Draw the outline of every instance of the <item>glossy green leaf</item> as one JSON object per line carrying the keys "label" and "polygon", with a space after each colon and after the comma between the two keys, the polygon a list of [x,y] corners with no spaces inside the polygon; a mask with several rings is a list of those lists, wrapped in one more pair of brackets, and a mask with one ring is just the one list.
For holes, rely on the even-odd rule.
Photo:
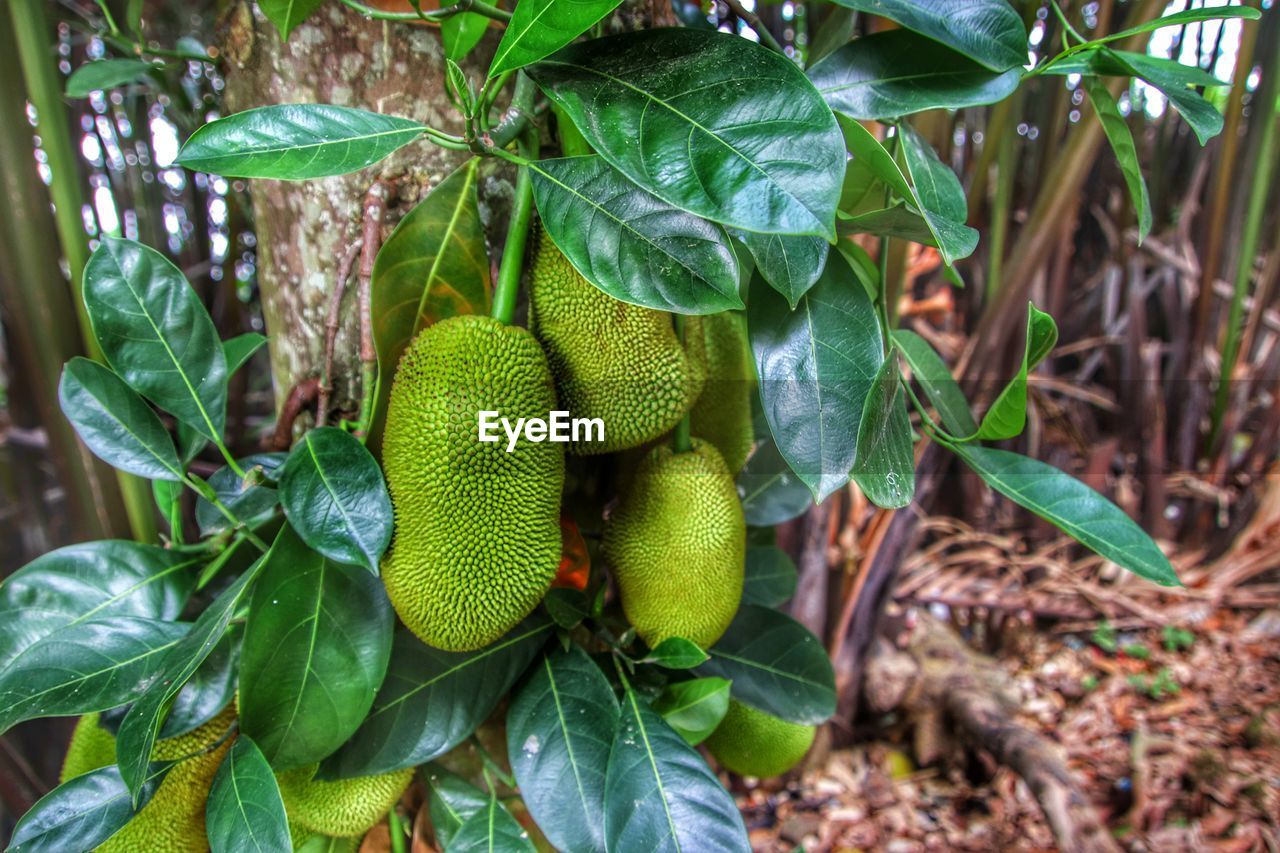
{"label": "glossy green leaf", "polygon": [[1027,32],[1018,13],[1004,0],[881,0],[835,0],[839,5],[894,20],[909,30],[946,45],[994,71],[1001,71],[1023,65],[1028,61]]}
{"label": "glossy green leaf", "polygon": [[78,776],[58,786],[39,800],[15,825],[5,853],[87,853],[117,833],[151,798],[174,762],[154,762],[148,770],[134,803],[116,765],[110,765]]}
{"label": "glossy green leaf", "polygon": [[267,338],[255,332],[247,332],[222,342],[222,346],[227,366],[228,377],[234,374],[267,342]]}
{"label": "glossy green leaf", "polygon": [[[1123,64],[1133,76],[1139,77],[1163,92],[1195,133],[1202,146],[1222,131],[1224,124],[1223,116],[1216,106],[1190,87],[1196,85],[1225,85],[1198,68],[1192,68],[1170,60],[1164,60],[1143,54],[1114,51],[1103,48],[1104,52],[1120,55]],[[1207,76],[1213,83],[1203,82]]]}
{"label": "glossy green leaf", "polygon": [[808,72],[811,82],[834,111],[859,119],[892,119],[936,108],[956,109],[995,103],[1010,95],[1017,88],[1022,76],[1022,70],[1016,67],[994,72],[910,30],[891,30],[858,38],[816,63]]}
{"label": "glossy green leaf", "polygon": [[[279,502],[279,493],[271,481],[276,477],[286,458],[285,453],[262,453],[238,459],[238,463],[247,476],[243,479],[228,466],[221,467],[206,480],[222,502],[233,514],[251,525],[259,523],[270,516]],[[201,534],[208,535],[230,528],[231,522],[211,503],[202,497],[197,500],[195,515]]]}
{"label": "glossy green leaf", "polygon": [[1137,76],[1132,66],[1134,62],[1143,62],[1153,69],[1158,69],[1165,74],[1180,79],[1183,86],[1221,87],[1229,85],[1198,66],[1186,65],[1176,60],[1097,45],[1088,49],[1066,55],[1042,67],[1037,73],[1058,76],[1081,75],[1093,74],[1099,76]]}
{"label": "glossy green leaf", "polygon": [[624,691],[621,720],[608,764],[603,828],[606,849],[660,853],[703,850],[747,852],[751,850],[742,818],[733,799],[700,754],[629,686]]}
{"label": "glossy green leaf", "polygon": [[429,789],[428,804],[432,827],[438,844],[445,850],[450,850],[453,837],[467,820],[487,807],[489,800],[488,795],[471,785],[460,777],[437,764],[433,763],[424,768],[424,775]]}
{"label": "glossy green leaf", "polygon": [[596,155],[539,161],[531,165],[535,200],[545,232],[585,278],[610,296],[628,303],[685,314],[705,314],[743,307],[738,292],[738,263],[724,229],[674,207],[634,184]]}
{"label": "glossy green leaf", "polygon": [[1024,356],[1017,374],[1001,392],[984,416],[976,437],[985,440],[1002,440],[1015,437],[1022,432],[1026,421],[1027,387],[1028,375],[1048,354],[1056,343],[1058,336],[1056,324],[1051,316],[1036,309],[1033,304],[1028,303],[1028,317]]}
{"label": "glossy green leaf", "polygon": [[1119,164],[1131,197],[1138,219],[1138,235],[1140,243],[1149,232],[1152,224],[1152,210],[1145,180],[1142,174],[1137,152],[1132,134],[1114,98],[1103,82],[1093,77],[1084,77],[1083,84]]}
{"label": "glossy green leaf", "polygon": [[952,449],[993,489],[1057,527],[1090,549],[1120,566],[1160,585],[1179,586],[1179,581],[1166,556],[1145,532],[1119,508],[1087,485],[1055,467],[1031,458],[1007,451],[970,445],[951,445]]}
{"label": "glossy green leaf", "polygon": [[307,545],[329,558],[345,563],[363,566],[376,575],[380,559],[390,542],[393,526],[392,506],[383,475],[372,455],[362,443],[351,434],[337,427],[322,427],[308,431],[294,447],[279,472],[279,494],[287,518]]}
{"label": "glossy green leaf", "polygon": [[506,719],[508,757],[526,806],[551,843],[559,850],[604,851],[603,820],[606,770],[619,716],[618,702],[608,680],[582,648],[574,645],[567,651],[553,650],[536,662],[527,681],[513,696]]}
{"label": "glossy green leaf", "polygon": [[794,595],[798,580],[797,570],[791,558],[781,549],[772,545],[749,545],[746,554],[743,594],[743,602],[775,607],[786,602]]}
{"label": "glossy green leaf", "polygon": [[484,807],[461,825],[451,839],[448,853],[534,853],[535,849],[527,833],[497,798],[496,792],[492,792]]}
{"label": "glossy green leaf", "polygon": [[146,780],[148,762],[159,731],[175,696],[206,660],[225,635],[232,618],[246,593],[275,552],[274,547],[250,567],[201,613],[192,628],[166,656],[161,677],[157,684],[133,704],[120,725],[117,736],[117,760],[122,776],[136,800]]}
{"label": "glossy green leaf", "polygon": [[692,746],[696,746],[708,737],[722,721],[729,707],[731,682],[714,676],[669,684],[651,706],[666,722]]}
{"label": "glossy green leaf", "polygon": [[583,591],[571,588],[557,587],[549,590],[543,601],[544,608],[558,626],[567,630],[575,629],[589,614],[589,604]]}
{"label": "glossy green leaf", "polygon": [[932,147],[906,122],[897,125],[901,138],[901,148],[907,173],[912,183],[914,201],[935,236],[940,253],[945,263],[951,265],[972,253],[978,244],[978,232],[965,224],[967,217],[967,203],[964,189],[955,173],[939,159]]}
{"label": "glossy green leaf", "polygon": [[95,619],[126,616],[172,621],[180,614],[194,586],[192,571],[197,564],[190,556],[136,542],[106,540],[68,546],[46,553],[0,582],[0,670],[15,665],[27,649],[55,631]]}
{"label": "glossy green leaf", "polygon": [[762,417],[756,428],[755,435],[760,438],[755,449],[735,480],[747,524],[757,526],[771,526],[793,519],[804,513],[812,504],[812,495],[806,485],[790,468],[768,433],[768,426]]}
{"label": "glossy green leaf", "polygon": [[[847,150],[852,156],[851,164],[861,164],[874,180],[888,186],[903,199],[914,200],[914,195],[904,173],[877,137],[860,122],[845,115],[836,115]],[[876,200],[877,207],[883,203],[882,196]],[[846,207],[842,201],[842,211]]]}
{"label": "glossy green leaf", "polygon": [[733,683],[732,692],[735,697],[776,716],[798,723],[816,725],[826,721],[835,710],[836,696],[832,666],[820,641],[802,625],[790,617],[775,610],[753,604],[744,604],[726,632],[710,651],[711,659],[699,669],[700,674],[724,677]]}
{"label": "glossy green leaf", "polygon": [[771,286],[785,297],[793,309],[806,291],[816,283],[826,264],[830,246],[823,238],[810,236],[792,236],[739,231],[737,235],[750,252],[760,274]]}
{"label": "glossy green leaf", "polygon": [[670,637],[660,642],[641,662],[648,663],[653,663],[668,669],[688,669],[698,666],[708,659],[707,653],[695,643],[682,637]]}
{"label": "glossy green leaf", "polygon": [[84,358],[75,357],[64,366],[58,390],[61,409],[85,444],[98,456],[118,469],[152,480],[180,481],[183,473],[173,441],[157,415],[139,395],[108,368]]}
{"label": "glossy green leaf", "polygon": [[913,331],[898,328],[891,333],[893,340],[906,361],[916,382],[921,386],[929,400],[937,410],[943,425],[953,436],[960,437],[970,436],[977,432],[978,428],[962,391],[954,379],[949,368],[929,343]]}
{"label": "glossy green leaf", "polygon": [[845,158],[832,114],[792,60],[731,34],[687,29],[655,29],[612,36],[569,47],[528,70],[551,99],[567,112],[592,147],[616,169],[669,204],[711,220],[748,231],[834,237],[834,215]]}
{"label": "glossy green leaf", "polygon": [[1246,6],[1216,6],[1186,10],[1144,22],[1133,27],[1092,40],[1091,44],[1099,44],[1125,40],[1135,35],[1160,29],[1165,27],[1180,26],[1201,21],[1236,18],[1256,21],[1261,16],[1258,9]]}
{"label": "glossy green leaf", "polygon": [[250,603],[240,670],[240,723],[242,731],[255,739],[273,768],[284,770],[315,763],[335,752],[361,725],[386,674],[391,650],[394,615],[381,581],[356,567],[339,564],[309,549],[287,525],[272,549],[276,553],[259,578]]}
{"label": "glossy green leaf", "polygon": [[248,735],[241,733],[234,741],[215,774],[209,791],[205,821],[211,853],[274,853],[291,849],[290,833],[284,805],[275,776],[263,753]]}
{"label": "glossy green leaf", "polygon": [[72,98],[84,98],[96,91],[106,90],[142,80],[148,72],[164,66],[148,61],[131,58],[109,58],[90,62],[80,66],[68,77],[65,90],[66,96]]}
{"label": "glossy green leaf", "polygon": [[130,387],[210,440],[221,441],[224,426],[228,375],[224,351],[210,316],[180,271],[163,254],[132,240],[105,237],[90,258],[84,273],[84,301],[95,335],[110,366]]}
{"label": "glossy green leaf", "polygon": [[857,432],[867,394],[884,357],[881,331],[874,307],[842,256],[833,253],[820,280],[802,298],[796,310],[790,311],[784,299],[770,288],[753,286],[748,311],[749,335],[757,367],[762,404],[775,444],[793,471],[820,502],[847,482],[855,457]]}
{"label": "glossy green leaf", "polygon": [[233,699],[238,687],[239,659],[244,631],[234,623],[174,698],[159,733],[161,740],[183,735],[208,722],[220,713]]}
{"label": "glossy green leaf", "polygon": [[267,106],[236,113],[201,126],[187,140],[174,163],[190,169],[231,177],[301,180],[350,173],[372,165],[419,137],[425,128],[415,121],[346,107],[318,104],[290,104]]}
{"label": "glossy green leaf", "polygon": [[912,432],[905,404],[905,395],[902,391],[897,354],[895,349],[882,365],[873,382],[864,406],[857,436],[856,453],[851,475],[866,497],[877,506],[890,509],[905,507],[910,504],[915,492]]}
{"label": "glossy green leaf", "polygon": [[75,715],[108,710],[133,700],[155,681],[165,654],[184,636],[190,625],[131,616],[110,616],[72,624],[51,633],[26,649],[13,664],[0,671],[0,734],[19,722],[42,717]]}
{"label": "glossy green leaf", "polygon": [[393,378],[406,346],[419,331],[439,320],[462,314],[490,313],[490,268],[478,206],[476,187],[479,159],[471,159],[453,172],[404,217],[380,248],[374,264],[371,293],[374,340],[379,362],[377,410],[384,418]]}
{"label": "glossy green leaf", "polygon": [[324,0],[258,0],[258,7],[280,34],[282,40],[287,40],[293,30],[310,16],[323,4]]}
{"label": "glossy green leaf", "polygon": [[865,234],[894,238],[929,246],[937,246],[937,240],[926,219],[915,210],[900,202],[896,202],[889,207],[869,211],[850,217],[841,217],[838,228],[842,236]]}
{"label": "glossy green leaf", "polygon": [[491,712],[535,657],[553,631],[554,623],[537,613],[527,618],[498,642],[473,652],[445,652],[426,645],[405,629],[397,628],[387,675],[368,716],[357,732],[337,753],[322,763],[317,778],[328,779],[373,775],[420,764],[444,754],[468,737]]}
{"label": "glossy green leaf", "polygon": [[620,4],[620,0],[519,0],[498,47],[489,71],[490,77],[531,64],[550,55],[571,42],[589,29]]}
{"label": "glossy green leaf", "polygon": [[441,36],[445,51],[446,58],[459,62],[469,55],[483,38],[490,24],[490,19],[477,13],[464,12],[449,17],[440,22]]}

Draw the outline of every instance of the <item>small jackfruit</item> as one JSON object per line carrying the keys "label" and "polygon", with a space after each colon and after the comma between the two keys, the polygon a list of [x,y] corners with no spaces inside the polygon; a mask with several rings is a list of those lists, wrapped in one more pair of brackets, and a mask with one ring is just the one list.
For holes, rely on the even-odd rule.
{"label": "small jackfruit", "polygon": [[770,777],[785,773],[801,761],[811,745],[817,729],[813,726],[791,723],[735,700],[731,700],[725,718],[705,742],[715,759],[726,769],[743,776]]}
{"label": "small jackfruit", "polygon": [[739,606],[743,585],[745,550],[745,521],[734,481],[716,448],[704,441],[694,438],[690,452],[676,453],[667,445],[656,447],[638,468],[630,488],[606,525],[602,546],[605,558],[613,568],[625,614],[641,638],[652,647],[672,636],[681,636],[705,648],[713,644],[727,629]]}
{"label": "small jackfruit", "polygon": [[360,845],[361,836],[353,836],[338,838],[316,834],[290,821],[288,825],[293,853],[356,853]]}
{"label": "small jackfruit", "polygon": [[400,363],[390,396],[383,447],[383,463],[395,517],[394,538],[381,572],[391,602],[403,622],[425,643],[451,652],[478,649],[498,639],[537,606],[555,577],[561,556],[559,510],[564,474],[563,443],[521,441],[509,454],[506,439],[492,443],[478,441],[478,412],[495,411],[515,425],[518,418],[546,418],[557,406],[554,384],[542,349],[528,331],[483,316],[467,315],[443,320],[424,330],[411,342]]}
{"label": "small jackfruit", "polygon": [[288,817],[293,831],[303,830],[315,834],[341,838],[361,836],[379,822],[402,796],[412,780],[414,769],[410,768],[372,776],[326,781],[313,779],[317,764],[276,774]]}
{"label": "small jackfruit", "polygon": [[[228,737],[217,749],[189,758],[174,766],[164,778],[150,801],[122,828],[96,849],[101,853],[149,853],[157,850],[200,853],[209,849],[205,825],[206,802],[214,776],[233,740]],[[72,737],[62,771],[62,781],[100,767],[116,763],[114,737],[98,725],[98,715],[90,714],[81,718]],[[185,735],[157,741],[152,752],[152,760],[178,760],[210,747],[224,737],[235,718],[234,707],[230,705],[218,716]]]}
{"label": "small jackfruit", "polygon": [[567,445],[569,452],[578,455],[602,454],[639,446],[666,433],[688,412],[702,389],[705,373],[700,317],[686,317],[685,338],[695,344],[687,348],[680,344],[670,314],[618,301],[584,279],[543,231],[539,238],[530,276],[530,329],[545,348],[563,408],[574,418],[599,418],[604,424],[604,441],[576,441]]}
{"label": "small jackfruit", "polygon": [[754,373],[745,320],[739,313],[724,312],[701,318],[706,354],[706,381],[702,392],[690,413],[691,433],[710,442],[719,450],[731,474],[736,475],[742,468],[751,451],[754,440],[750,397],[754,391]]}

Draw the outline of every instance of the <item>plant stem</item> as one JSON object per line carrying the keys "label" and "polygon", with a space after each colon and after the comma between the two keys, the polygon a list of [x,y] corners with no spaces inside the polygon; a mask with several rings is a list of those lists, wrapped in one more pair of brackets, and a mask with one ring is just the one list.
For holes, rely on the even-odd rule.
{"label": "plant stem", "polygon": [[[528,165],[519,165],[511,216],[494,294],[491,316],[505,324],[513,322],[530,223],[534,211],[531,173]],[[513,98],[513,110],[530,110],[533,94],[532,85],[526,86],[527,76],[521,71]],[[521,157],[525,164],[537,157],[538,144],[536,130],[530,129],[521,136],[518,145]],[[495,155],[502,150],[493,148]],[[498,155],[506,157],[506,151]]]}
{"label": "plant stem", "polygon": [[552,111],[556,118],[557,130],[563,156],[569,157],[589,155],[593,153],[591,147],[567,113],[559,104],[552,104]]}
{"label": "plant stem", "polygon": [[[672,448],[675,453],[685,453],[692,451],[691,440],[691,418],[690,413],[686,412],[673,429]],[[684,348],[687,327],[684,315],[678,313],[673,315],[673,320],[676,334],[682,348]]]}
{"label": "plant stem", "polygon": [[785,56],[785,50],[764,24],[756,12],[747,10],[739,0],[723,0],[734,15],[745,22],[759,37],[761,44]]}
{"label": "plant stem", "polygon": [[430,128],[426,128],[423,132],[424,136],[430,141],[438,146],[449,150],[464,151],[470,150],[470,146],[466,140],[460,137]]}
{"label": "plant stem", "polygon": [[391,849],[393,853],[405,853],[406,850],[404,838],[405,834],[402,822],[394,804],[387,814]]}
{"label": "plant stem", "polygon": [[97,0],[97,4],[105,19],[111,34],[118,35],[120,31],[116,23],[106,0]]}
{"label": "plant stem", "polygon": [[[879,248],[877,262],[880,281],[878,305],[882,327],[883,343],[887,354],[892,326],[889,309],[890,292],[888,279],[890,239],[887,235],[879,238]],[[896,160],[899,130],[895,127],[894,135],[887,140],[886,148],[890,157]],[[884,206],[889,207],[891,200],[891,188],[886,184],[884,191]]]}
{"label": "plant stem", "polygon": [[182,50],[159,48],[153,48],[141,43],[118,37],[106,36],[103,40],[120,51],[138,56],[153,56],[193,62],[203,62],[217,65],[221,63],[221,58]]}
{"label": "plant stem", "polygon": [[379,20],[396,21],[424,21],[435,23],[464,12],[471,12],[504,23],[510,21],[512,14],[481,0],[462,0],[452,5],[428,12],[386,12],[365,4],[356,0],[338,0],[343,4],[368,17]]}
{"label": "plant stem", "polygon": [[212,504],[233,526],[233,530],[243,535],[245,539],[264,553],[269,550],[269,546],[250,529],[245,521],[238,516],[228,507],[221,500],[214,489],[205,481],[197,476],[189,474],[184,476],[183,483]]}

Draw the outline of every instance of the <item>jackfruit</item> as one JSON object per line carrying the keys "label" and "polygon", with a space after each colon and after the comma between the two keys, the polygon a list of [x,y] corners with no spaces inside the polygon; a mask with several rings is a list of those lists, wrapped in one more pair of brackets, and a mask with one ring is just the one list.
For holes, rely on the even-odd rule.
{"label": "jackfruit", "polygon": [[744,318],[732,311],[701,317],[706,357],[706,381],[702,392],[689,415],[692,434],[710,442],[719,450],[731,474],[736,475],[740,471],[751,451],[754,439],[752,423],[751,396],[754,390],[754,374]]}
{"label": "jackfruit", "polygon": [[690,452],[676,453],[668,446],[656,447],[638,468],[630,489],[607,523],[602,544],[604,556],[614,570],[626,616],[641,638],[652,647],[672,636],[681,636],[705,648],[713,644],[727,629],[739,606],[743,585],[745,550],[745,521],[734,482],[718,451],[710,443],[694,438]]}
{"label": "jackfruit", "polygon": [[294,853],[356,853],[361,841],[361,836],[353,836],[338,838],[317,834],[289,821],[289,828],[291,843]]}
{"label": "jackfruit", "polygon": [[478,441],[478,412],[496,411],[514,425],[517,418],[546,418],[557,406],[554,384],[542,349],[528,331],[483,316],[467,315],[443,320],[422,331],[409,345],[400,363],[390,396],[383,448],[383,464],[395,514],[394,538],[381,572],[391,602],[404,623],[425,643],[449,651],[476,650],[498,639],[537,606],[555,577],[561,555],[559,511],[564,474],[564,444],[546,441],[537,444],[523,437],[511,454],[501,429],[496,444]]}
{"label": "jackfruit", "polygon": [[413,768],[372,776],[326,781],[313,779],[317,764],[276,774],[290,824],[294,829],[327,836],[342,838],[362,835],[379,822],[402,796],[412,780]]}
{"label": "jackfruit", "polygon": [[725,717],[705,742],[711,753],[722,766],[739,775],[764,778],[780,775],[788,771],[803,759],[814,739],[816,727],[789,722],[754,708],[736,700],[731,700]]}
{"label": "jackfruit", "polygon": [[[209,850],[205,824],[206,800],[215,774],[233,739],[228,737],[216,750],[189,758],[174,766],[163,780],[150,801],[122,828],[96,849],[101,853],[145,853],[157,850],[184,852]],[[62,771],[62,782],[91,770],[115,763],[115,738],[99,726],[96,713],[81,718],[72,737]],[[234,708],[230,705],[218,716],[187,734],[156,742],[152,752],[152,760],[178,760],[209,747],[225,736],[235,717]]]}
{"label": "jackfruit", "polygon": [[604,441],[573,441],[566,446],[575,455],[603,454],[638,446],[667,432],[688,412],[703,388],[705,366],[700,317],[686,317],[685,338],[694,345],[682,348],[669,314],[615,300],[583,278],[543,231],[539,237],[529,279],[530,329],[545,348],[561,403],[573,418],[598,418],[604,423]]}

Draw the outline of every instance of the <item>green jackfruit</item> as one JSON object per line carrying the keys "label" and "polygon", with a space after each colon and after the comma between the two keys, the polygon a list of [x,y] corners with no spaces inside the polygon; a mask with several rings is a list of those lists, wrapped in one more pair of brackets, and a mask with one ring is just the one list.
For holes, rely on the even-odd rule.
{"label": "green jackfruit", "polygon": [[726,716],[705,742],[711,753],[722,766],[739,775],[764,778],[780,775],[788,771],[803,759],[814,739],[816,728],[783,720],[735,700],[731,700]]}
{"label": "green jackfruit", "polygon": [[510,454],[501,428],[496,444],[478,441],[478,411],[495,411],[515,424],[517,418],[545,418],[557,408],[554,384],[542,349],[528,331],[482,316],[468,315],[443,320],[420,333],[408,347],[400,363],[390,396],[383,447],[383,464],[395,514],[395,535],[381,572],[391,602],[404,623],[427,644],[450,651],[476,650],[498,639],[537,606],[554,578],[561,558],[559,510],[564,473],[563,443],[521,441]]}
{"label": "green jackfruit", "polygon": [[734,482],[718,451],[707,442],[695,439],[689,452],[675,454],[669,446],[659,446],[641,463],[630,489],[607,523],[602,545],[605,558],[614,569],[624,611],[641,638],[652,647],[671,636],[681,636],[705,648],[711,645],[725,632],[738,608],[743,588],[745,549],[745,520]]}
{"label": "green jackfruit", "polygon": [[540,235],[530,277],[530,329],[545,348],[563,407],[575,418],[597,418],[604,422],[604,441],[568,443],[568,452],[580,455],[601,454],[639,446],[668,432],[690,409],[702,389],[705,373],[700,317],[686,317],[686,340],[696,341],[688,350],[680,345],[670,314],[622,302],[599,290],[578,273],[544,232]]}
{"label": "green jackfruit", "polygon": [[[229,738],[215,750],[189,758],[174,766],[163,780],[150,801],[121,829],[96,849],[101,853],[149,853],[156,850],[198,853],[209,850],[205,824],[206,800],[215,774],[233,740]],[[75,729],[62,770],[62,782],[91,770],[115,763],[115,737],[98,725],[98,715],[90,714],[81,718]],[[152,760],[178,760],[211,746],[224,736],[235,719],[234,707],[229,706],[217,716],[188,734],[156,742],[152,752]]]}
{"label": "green jackfruit", "polygon": [[292,846],[294,853],[357,853],[362,837],[356,836],[337,838],[315,834],[290,822],[289,827]]}
{"label": "green jackfruit", "polygon": [[413,768],[372,776],[326,781],[313,779],[317,764],[276,774],[290,824],[296,832],[300,829],[312,833],[341,838],[363,835],[381,820],[402,796],[412,780]]}
{"label": "green jackfruit", "polygon": [[754,389],[754,373],[745,320],[740,314],[726,312],[701,318],[705,345],[707,378],[704,388],[690,414],[691,430],[693,434],[710,442],[719,450],[730,472],[735,475],[740,471],[751,451],[754,439],[752,422],[751,399]]}

